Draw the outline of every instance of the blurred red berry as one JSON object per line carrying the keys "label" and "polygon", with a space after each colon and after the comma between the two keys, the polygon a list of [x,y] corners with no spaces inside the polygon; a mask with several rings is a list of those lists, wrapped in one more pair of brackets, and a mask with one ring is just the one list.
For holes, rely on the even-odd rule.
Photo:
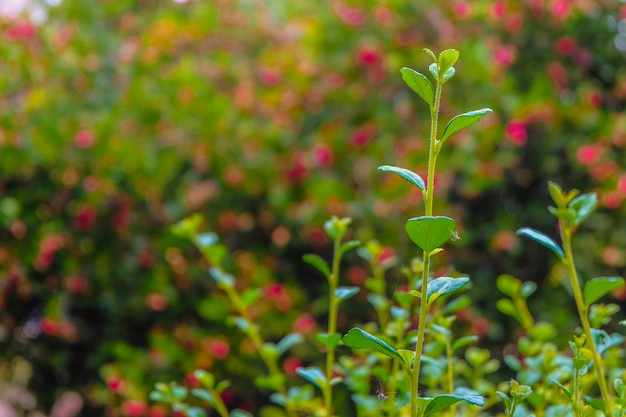
{"label": "blurred red berry", "polygon": [[575,38],[571,36],[563,36],[556,41],[554,46],[555,52],[561,55],[568,55],[573,53],[577,50],[578,46],[577,42]]}
{"label": "blurred red berry", "polygon": [[79,230],[84,232],[90,230],[94,224],[97,215],[97,211],[96,207],[90,204],[83,204],[79,209],[76,215],[75,220],[76,226]]}
{"label": "blurred red berry", "polygon": [[528,136],[526,124],[520,121],[512,120],[506,126],[506,134],[508,139],[514,144],[518,146],[522,146],[526,144],[528,139]]}
{"label": "blurred red berry", "polygon": [[317,323],[315,319],[311,314],[307,313],[303,313],[295,320],[292,326],[292,329],[294,332],[306,335],[311,333],[316,330]]}
{"label": "blurred red berry", "polygon": [[376,64],[380,62],[382,57],[380,51],[376,48],[372,46],[364,46],[359,49],[357,55],[359,64],[367,66]]}
{"label": "blurred red berry", "polygon": [[592,144],[594,145],[584,145],[578,148],[576,155],[578,160],[581,164],[587,165],[592,164],[598,162],[603,152],[604,148],[598,145]]}
{"label": "blurred red berry", "polygon": [[267,86],[274,86],[280,83],[282,77],[280,73],[277,69],[269,68],[262,68],[259,73],[259,77],[262,83]]}
{"label": "blurred red berry", "polygon": [[295,376],[297,375],[296,371],[297,369],[302,367],[302,362],[297,358],[293,357],[289,357],[284,360],[283,365],[283,369],[286,375],[291,376]]}
{"label": "blurred red berry", "polygon": [[19,22],[9,27],[6,33],[7,37],[11,40],[17,41],[22,40],[26,40],[30,39],[34,37],[36,32],[34,25],[28,22]]}
{"label": "blurred red berry", "polygon": [[350,143],[357,148],[361,148],[368,144],[377,134],[377,130],[372,123],[365,123],[354,130],[350,136]]}
{"label": "blurred red berry", "polygon": [[149,407],[145,402],[138,400],[126,400],[122,405],[122,412],[125,416],[132,417],[143,417],[147,415],[149,411]]}
{"label": "blurred red berry", "polygon": [[355,27],[362,26],[366,21],[366,15],[365,11],[361,8],[356,6],[349,6],[344,3],[340,1],[334,1],[332,5],[333,10],[342,22],[350,26]]}
{"label": "blurred red berry", "polygon": [[315,159],[318,165],[322,167],[328,167],[332,165],[333,161],[333,156],[332,149],[328,146],[324,144],[317,144],[314,150],[315,155]]}
{"label": "blurred red berry", "polygon": [[209,350],[214,357],[218,359],[225,359],[229,355],[230,351],[230,346],[227,341],[220,339],[213,339],[209,344]]}
{"label": "blurred red berry", "polygon": [[95,137],[93,133],[89,130],[83,129],[76,133],[74,140],[75,144],[78,148],[85,149],[92,147],[95,143]]}
{"label": "blurred red berry", "polygon": [[517,50],[515,46],[508,44],[507,45],[503,45],[497,48],[494,53],[493,56],[494,61],[502,66],[507,67],[511,66],[514,62],[517,54]]}

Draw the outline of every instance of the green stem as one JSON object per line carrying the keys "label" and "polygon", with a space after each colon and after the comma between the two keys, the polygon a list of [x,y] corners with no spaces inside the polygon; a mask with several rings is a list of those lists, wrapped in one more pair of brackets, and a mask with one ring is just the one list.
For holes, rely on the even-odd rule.
{"label": "green stem", "polygon": [[591,330],[591,327],[588,316],[588,309],[584,302],[571,246],[571,240],[572,230],[569,226],[567,220],[559,220],[562,240],[565,254],[565,259],[563,259],[563,263],[568,273],[578,311],[582,325],[592,356],[594,363],[594,368],[603,400],[605,404],[605,414],[610,417],[613,417],[612,406],[612,401],[604,375],[601,358],[597,351]]}
{"label": "green stem", "polygon": [[[338,284],[340,261],[340,239],[336,239],[334,243],[334,254],[331,272],[329,279],[329,309],[328,332],[329,335],[336,333],[337,319],[339,303],[334,294]],[[332,388],[331,381],[333,377],[333,366],[335,359],[335,353],[334,348],[329,348],[327,353],[325,370],[327,383],[324,387],[323,394],[326,413],[326,417],[332,417],[333,408],[332,405]]]}
{"label": "green stem", "polygon": [[398,375],[400,364],[397,360],[392,360],[391,373],[390,372],[391,377],[389,381],[388,387],[389,391],[389,398],[391,405],[388,411],[388,417],[395,417],[397,409],[395,404],[397,397],[397,383],[396,376]]}

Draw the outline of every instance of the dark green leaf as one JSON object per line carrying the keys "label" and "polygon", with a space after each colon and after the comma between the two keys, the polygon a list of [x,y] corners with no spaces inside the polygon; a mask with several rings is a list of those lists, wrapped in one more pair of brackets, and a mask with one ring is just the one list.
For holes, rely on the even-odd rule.
{"label": "dark green leaf", "polygon": [[422,216],[410,219],[406,222],[405,229],[410,239],[419,247],[423,250],[428,253],[437,248],[456,236],[456,224],[454,220],[448,217],[442,216]]}
{"label": "dark green leaf", "polygon": [[550,249],[562,259],[565,257],[564,253],[560,246],[552,239],[546,235],[534,229],[527,227],[518,230],[516,234],[527,237],[546,247]]}
{"label": "dark green leaf", "polygon": [[[453,292],[459,289],[469,282],[469,278],[465,277],[457,278],[444,277],[440,277],[432,280],[428,283],[427,295],[427,299],[430,304],[432,302],[439,297]],[[434,299],[430,299],[434,296]]]}
{"label": "dark green leaf", "polygon": [[468,402],[469,404],[476,405],[481,407],[485,404],[483,396],[474,395],[470,396],[463,396],[452,394],[445,394],[434,398],[428,405],[424,413],[424,417],[426,417],[444,409],[449,407],[454,404],[461,401]]}
{"label": "dark green leaf", "polygon": [[584,305],[589,306],[602,297],[612,291],[623,286],[624,284],[624,279],[620,277],[597,277],[587,282],[584,287],[583,293]]}
{"label": "dark green leaf", "polygon": [[412,69],[405,67],[401,69],[402,78],[407,85],[416,93],[428,104],[432,107],[434,103],[434,90],[432,85],[428,78],[422,74]]}
{"label": "dark green leaf", "polygon": [[299,368],[296,370],[297,374],[323,391],[328,382],[327,381],[325,376],[321,369],[314,367],[309,367],[305,368]]}
{"label": "dark green leaf", "polygon": [[488,108],[484,108],[477,110],[468,112],[458,115],[450,120],[447,124],[444,129],[441,137],[441,141],[445,141],[449,137],[455,133],[477,122],[485,115],[493,111]]}
{"label": "dark green leaf", "polygon": [[588,193],[579,196],[574,199],[569,203],[568,207],[574,211],[575,215],[573,221],[573,225],[578,225],[596,208],[597,204],[597,197],[596,193]]}
{"label": "dark green leaf", "polygon": [[408,365],[395,349],[386,343],[367,332],[359,328],[352,328],[343,338],[344,344],[355,349],[365,349],[367,348],[372,349],[387,356],[398,360],[405,367]]}
{"label": "dark green leaf", "polygon": [[318,255],[314,254],[307,254],[303,256],[303,260],[314,267],[326,277],[328,278],[331,272],[329,267],[325,260]]}
{"label": "dark green leaf", "polygon": [[342,301],[346,300],[352,297],[358,293],[359,291],[359,287],[353,286],[349,287],[345,286],[341,286],[341,287],[336,288],[334,294],[336,298]]}
{"label": "dark green leaf", "polygon": [[316,336],[317,341],[328,349],[332,349],[338,346],[341,340],[341,335],[338,333],[334,333],[330,334],[326,333],[318,333]]}
{"label": "dark green leaf", "polygon": [[395,173],[412,184],[418,187],[421,191],[425,191],[426,188],[424,180],[417,174],[407,169],[394,166],[385,165],[378,167],[378,170],[387,172],[391,172]]}

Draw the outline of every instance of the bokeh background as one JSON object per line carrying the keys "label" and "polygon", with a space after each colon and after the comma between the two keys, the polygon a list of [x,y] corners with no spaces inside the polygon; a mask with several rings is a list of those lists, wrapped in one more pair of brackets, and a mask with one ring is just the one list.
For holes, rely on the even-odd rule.
{"label": "bokeh background", "polygon": [[[451,215],[459,225],[461,240],[446,250],[449,265],[473,278],[471,315],[482,344],[497,353],[511,338],[516,324],[496,310],[495,278],[504,272],[539,283],[541,296],[530,302],[537,315],[559,324],[566,339],[576,325],[571,304],[561,288],[561,274],[547,250],[528,242],[522,245],[514,233],[519,226],[532,226],[556,237],[555,222],[548,213],[547,180],[599,194],[600,209],[582,226],[575,244],[582,276],[623,275],[626,262],[626,205],[626,4],[608,0],[294,1],[194,0],[0,0],[0,413],[4,416],[164,416],[168,413],[146,399],[156,381],[185,380],[194,369],[203,367],[235,382],[228,401],[253,409],[264,397],[250,394],[251,377],[263,371],[240,334],[223,322],[229,311],[228,300],[213,287],[194,247],[170,233],[171,224],[196,211],[206,216],[206,229],[216,231],[231,249],[232,265],[243,285],[261,287],[265,293],[257,318],[276,337],[295,329],[311,335],[324,320],[323,281],[300,258],[308,251],[330,256],[329,242],[321,225],[331,215],[353,217],[353,238],[378,240],[406,266],[414,253],[402,231],[406,218],[421,214],[421,195],[404,181],[375,171],[380,164],[404,166],[425,175],[425,148],[429,117],[426,106],[402,82],[399,70],[403,65],[425,72],[430,61],[421,48],[460,50],[457,74],[445,87],[442,119],[487,106],[495,110],[474,127],[451,138],[438,163],[436,214]],[[342,280],[358,285],[369,273],[362,260],[347,257]],[[340,328],[374,317],[365,301],[342,314]],[[291,374],[302,358],[293,357],[286,365]],[[389,281],[401,279],[393,268]]]}

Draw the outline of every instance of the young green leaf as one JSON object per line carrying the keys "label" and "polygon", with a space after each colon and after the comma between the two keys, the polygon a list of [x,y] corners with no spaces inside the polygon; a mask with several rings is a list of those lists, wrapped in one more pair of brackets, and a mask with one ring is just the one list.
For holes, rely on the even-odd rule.
{"label": "young green leaf", "polygon": [[513,276],[508,274],[503,274],[498,277],[496,281],[496,286],[499,291],[511,298],[514,298],[517,294],[521,287],[521,281]]}
{"label": "young green leaf", "polygon": [[401,69],[402,78],[407,85],[416,93],[428,104],[432,107],[434,103],[434,90],[432,85],[430,81],[427,77],[420,73],[412,69],[405,67]]}
{"label": "young green leaf", "polygon": [[336,298],[342,301],[346,300],[352,297],[358,293],[359,291],[359,287],[353,286],[349,287],[345,286],[341,286],[341,287],[336,288],[334,294]]}
{"label": "young green leaf", "polygon": [[199,388],[195,389],[194,388],[191,392],[192,395],[208,403],[215,408],[217,403],[215,397],[210,392],[205,389]]}
{"label": "young green leaf", "polygon": [[446,82],[455,75],[456,71],[454,67],[450,67],[443,75],[442,79],[442,83],[444,83]]}
{"label": "young green leaf", "polygon": [[331,272],[329,267],[325,260],[318,255],[314,254],[305,254],[303,257],[303,261],[313,266],[327,278],[330,276]]}
{"label": "young green leaf", "polygon": [[425,191],[426,188],[424,180],[417,174],[407,169],[402,168],[394,166],[384,165],[377,168],[381,171],[391,172],[395,173],[404,179],[408,181],[419,188],[421,191]]}
{"label": "young green leaf", "polygon": [[428,253],[437,248],[456,236],[456,222],[451,218],[443,216],[423,216],[410,219],[406,222],[405,229],[410,239],[419,247],[423,250]]}
{"label": "young green leaf", "polygon": [[440,72],[445,74],[445,72],[449,70],[457,61],[459,57],[459,51],[452,49],[448,49],[441,52],[438,59],[439,66]]}
{"label": "young green leaf", "polygon": [[589,306],[602,297],[615,289],[619,288],[624,285],[624,279],[620,277],[597,277],[587,282],[584,287],[583,294],[583,299],[586,306]]}
{"label": "young green leaf", "polygon": [[453,118],[448,122],[443,131],[441,138],[441,142],[445,141],[448,137],[461,130],[477,122],[485,115],[493,111],[488,108],[484,108],[478,110],[472,111],[458,115]]}
{"label": "young green leaf", "polygon": [[484,397],[477,395],[468,395],[464,396],[453,394],[446,394],[434,397],[427,406],[424,412],[424,417],[432,415],[435,413],[447,408],[456,403],[463,401],[473,405],[476,405],[481,407],[485,405]]}
{"label": "young green leaf", "polygon": [[473,335],[469,336],[467,336],[459,338],[454,341],[452,345],[452,351],[455,351],[467,345],[477,341],[479,336]]}
{"label": "young green leaf", "polygon": [[236,409],[232,411],[231,410],[229,417],[253,417],[252,414],[249,413],[240,409]]}
{"label": "young green leaf", "polygon": [[437,80],[439,79],[438,70],[438,65],[435,63],[429,65],[429,71],[433,77]]}
{"label": "young green leaf", "polygon": [[441,296],[451,293],[459,289],[469,282],[471,280],[466,277],[456,278],[444,277],[440,277],[432,280],[428,283],[427,294],[427,299],[429,304],[431,303]]}
{"label": "young green leaf", "polygon": [[511,405],[511,400],[508,396],[508,395],[503,392],[499,391],[496,391],[496,394],[500,396],[502,399],[505,405],[505,410],[510,411]]}
{"label": "young green leaf", "polygon": [[189,407],[185,409],[184,414],[188,417],[206,417],[206,415],[205,411],[197,407]]}
{"label": "young green leaf", "polygon": [[569,203],[568,208],[573,210],[575,216],[573,220],[573,225],[578,225],[596,208],[597,204],[597,193],[586,193],[588,194],[583,194],[575,198]]}
{"label": "young green leaf", "polygon": [[361,245],[361,242],[357,240],[351,240],[341,244],[338,251],[338,256],[342,257],[348,251],[358,247]]}
{"label": "young green leaf", "polygon": [[276,349],[279,355],[283,354],[292,347],[299,343],[303,341],[303,336],[298,333],[290,333],[281,339],[276,345]]}
{"label": "young green leaf", "polygon": [[316,386],[323,391],[328,382],[322,370],[316,367],[309,367],[305,368],[300,368],[296,369],[296,373],[309,382]]}
{"label": "young green leaf", "polygon": [[544,234],[534,229],[527,227],[523,228],[520,228],[517,232],[518,235],[525,236],[550,249],[562,259],[565,257],[564,253],[560,246],[552,239]]}
{"label": "young green leaf", "polygon": [[316,336],[316,340],[325,347],[329,349],[333,349],[338,346],[341,340],[341,335],[338,333],[334,333],[330,334],[326,333],[318,333]]}
{"label": "young green leaf", "polygon": [[234,287],[235,282],[235,278],[231,275],[215,267],[212,267],[209,272],[214,279],[220,287],[225,287],[230,288]]}
{"label": "young green leaf", "polygon": [[352,348],[359,349],[372,349],[389,357],[396,359],[405,367],[408,365],[400,354],[393,347],[362,329],[358,328],[352,328],[343,338],[344,344]]}

